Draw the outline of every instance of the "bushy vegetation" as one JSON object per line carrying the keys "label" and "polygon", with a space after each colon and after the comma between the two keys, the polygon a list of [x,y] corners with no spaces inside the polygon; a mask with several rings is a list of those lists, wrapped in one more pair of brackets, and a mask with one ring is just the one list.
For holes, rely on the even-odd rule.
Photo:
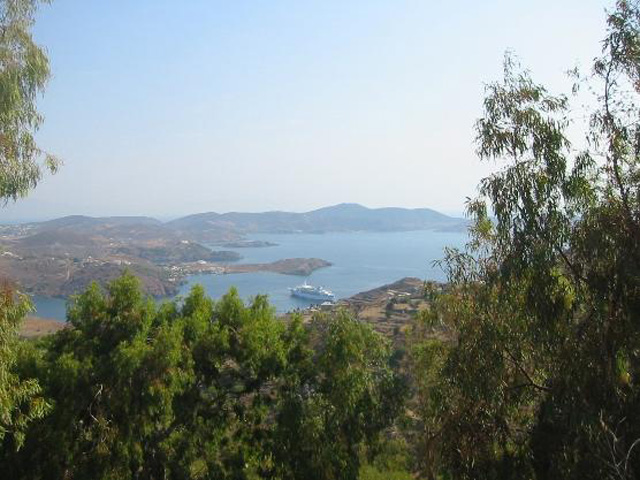
{"label": "bushy vegetation", "polygon": [[[456,478],[636,478],[640,473],[640,323],[640,11],[637,2],[620,1],[608,18],[608,35],[588,77],[576,76],[575,92],[586,86],[593,94],[587,103],[588,124],[585,138],[569,139],[570,128],[576,130],[581,111],[571,109],[570,96],[552,95],[507,57],[504,82],[488,85],[484,116],[477,124],[479,155],[503,163],[500,169],[481,183],[479,197],[468,204],[475,221],[467,251],[449,251],[443,263],[451,280],[448,292],[437,299],[416,330],[413,353],[422,431],[419,443],[423,474],[432,479],[445,472]],[[449,342],[433,341],[428,334],[433,326],[448,333]]]}
{"label": "bushy vegetation", "polygon": [[217,303],[207,298],[199,286],[182,302],[159,306],[142,295],[136,279],[128,274],[112,283],[105,294],[95,285],[76,298],[69,312],[69,328],[21,350],[15,370],[21,378],[37,380],[52,409],[46,417],[31,424],[23,444],[4,442],[0,469],[11,478],[286,478],[357,478],[361,459],[376,446],[402,405],[403,387],[388,365],[390,353],[384,339],[346,314],[319,318],[306,327],[297,318],[285,326],[262,296],[245,306],[233,289]]}
{"label": "bushy vegetation", "polygon": [[[8,286],[0,294],[0,472],[8,478],[195,479],[378,479],[637,478],[640,474],[640,156],[640,7],[637,1],[620,0],[610,15],[602,53],[586,78],[576,74],[574,94],[586,89],[592,96],[577,114],[568,95],[552,95],[507,56],[504,81],[488,86],[483,118],[476,124],[480,158],[501,162],[498,171],[481,182],[479,196],[468,204],[474,221],[467,250],[449,250],[442,264],[450,278],[446,288],[430,285],[426,292],[430,307],[420,313],[401,352],[394,355],[384,339],[343,311],[303,324],[299,318],[283,323],[263,296],[244,304],[233,289],[219,301],[211,301],[198,286],[184,300],[158,306],[141,293],[137,279],[127,274],[102,291],[96,284],[73,300],[67,316],[71,327],[32,344],[16,340],[18,324],[30,306]],[[28,28],[35,2],[3,1],[0,18],[5,22],[23,15]],[[30,182],[11,185],[0,171],[0,199],[16,198]],[[570,138],[580,118],[587,117],[584,137]],[[29,91],[41,89],[45,70]]]}
{"label": "bushy vegetation", "polygon": [[56,157],[40,149],[36,143],[34,135],[41,125],[43,118],[36,108],[36,96],[43,91],[50,76],[48,59],[43,49],[34,42],[31,33],[35,12],[40,0],[2,0],[0,4],[0,204],[26,196],[40,181],[44,170],[55,172],[61,163]]}
{"label": "bushy vegetation", "polygon": [[48,412],[50,406],[41,395],[41,388],[35,379],[25,379],[18,375],[15,369],[20,347],[18,336],[19,327],[26,313],[30,311],[32,305],[25,296],[16,294],[9,284],[0,285],[0,442],[11,442],[17,449],[24,443],[25,431],[31,421],[41,418]]}

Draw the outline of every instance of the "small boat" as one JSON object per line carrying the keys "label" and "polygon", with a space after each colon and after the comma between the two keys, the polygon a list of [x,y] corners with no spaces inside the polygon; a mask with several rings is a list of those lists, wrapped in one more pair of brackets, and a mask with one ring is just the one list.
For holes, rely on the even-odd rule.
{"label": "small boat", "polygon": [[335,296],[331,291],[326,289],[322,287],[316,287],[308,285],[305,281],[305,283],[296,287],[289,289],[292,296],[300,298],[310,300],[323,301],[329,301],[334,302]]}

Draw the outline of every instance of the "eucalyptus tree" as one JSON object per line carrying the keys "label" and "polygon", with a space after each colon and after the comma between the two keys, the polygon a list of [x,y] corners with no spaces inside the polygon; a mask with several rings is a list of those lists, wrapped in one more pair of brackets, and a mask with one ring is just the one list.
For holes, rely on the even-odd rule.
{"label": "eucalyptus tree", "polygon": [[[443,263],[451,281],[450,289],[423,315],[421,333],[437,327],[448,333],[448,344],[428,343],[419,332],[414,338],[414,363],[426,376],[419,393],[422,409],[424,469],[432,477],[445,470],[459,478],[636,478],[640,473],[640,323],[640,27],[640,8],[637,1],[620,0],[609,16],[601,54],[586,77],[577,76],[573,94],[556,96],[540,85],[508,55],[505,61],[504,81],[488,85],[483,116],[476,125],[479,157],[498,162],[499,169],[480,183],[479,196],[467,205],[474,222],[466,251],[449,250]],[[579,109],[572,106],[584,90],[593,96]],[[584,136],[570,136],[586,117]]]}
{"label": "eucalyptus tree", "polygon": [[24,316],[29,310],[29,303],[25,298],[19,299],[11,286],[7,284],[0,287],[0,452],[3,447],[13,450],[21,447],[24,442],[26,429],[32,421],[42,417],[50,408],[50,404],[41,396],[41,389],[37,381],[32,378],[25,379],[16,373],[15,368],[19,353],[18,329]]}
{"label": "eucalyptus tree", "polygon": [[0,5],[0,201],[5,202],[25,196],[41,180],[44,170],[55,172],[60,162],[52,155],[42,150],[35,141],[34,134],[42,124],[43,118],[37,109],[36,102],[38,95],[42,93],[50,76],[49,62],[44,50],[34,42],[31,32],[37,7],[41,0],[1,0]]}
{"label": "eucalyptus tree", "polygon": [[[33,137],[43,120],[36,107],[37,96],[42,92],[50,75],[47,57],[42,48],[35,44],[31,34],[36,8],[40,2],[36,0],[0,0],[0,205],[24,196],[40,181],[44,168],[54,172],[60,163],[57,159],[39,148]],[[32,419],[41,417],[47,409],[47,403],[38,396],[39,386],[34,380],[21,380],[12,371],[17,353],[17,333],[22,320],[31,307],[28,298],[15,292],[7,283],[0,294],[0,445],[5,441],[10,442],[13,447],[19,447],[24,439],[23,430]]]}

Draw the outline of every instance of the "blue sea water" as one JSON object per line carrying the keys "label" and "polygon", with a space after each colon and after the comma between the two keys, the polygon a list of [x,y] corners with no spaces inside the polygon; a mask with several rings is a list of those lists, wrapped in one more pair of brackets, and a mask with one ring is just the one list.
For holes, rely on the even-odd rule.
{"label": "blue sea water", "polygon": [[[252,236],[251,239],[269,241],[278,246],[236,249],[243,257],[240,263],[264,263],[286,258],[305,257],[315,257],[329,261],[334,265],[315,271],[307,278],[266,272],[219,275],[192,275],[181,289],[179,295],[186,295],[194,284],[202,284],[209,295],[214,298],[220,298],[234,285],[245,300],[258,294],[267,294],[270,301],[280,313],[309,306],[312,302],[291,297],[287,288],[298,285],[305,280],[312,285],[321,285],[333,291],[337,298],[344,298],[409,276],[429,280],[444,280],[444,272],[432,263],[443,257],[443,250],[446,246],[461,247],[467,239],[466,233],[422,231],[384,233],[368,232],[313,234],[277,234]],[[64,320],[65,300],[37,297],[33,299],[39,316]]]}
{"label": "blue sea water", "polygon": [[36,311],[32,314],[42,317],[64,321],[66,317],[66,300],[58,298],[39,296],[33,296],[32,301],[36,309]]}

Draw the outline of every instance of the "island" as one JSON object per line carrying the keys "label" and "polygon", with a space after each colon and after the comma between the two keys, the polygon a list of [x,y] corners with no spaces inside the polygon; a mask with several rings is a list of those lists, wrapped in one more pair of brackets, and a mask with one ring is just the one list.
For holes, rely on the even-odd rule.
{"label": "island", "polygon": [[307,276],[318,269],[328,267],[332,265],[332,263],[322,259],[314,258],[292,258],[288,259],[284,259],[269,263],[245,264],[223,264],[202,261],[187,263],[170,268],[181,275],[206,274],[227,274],[236,273],[269,272],[290,275]]}
{"label": "island", "polygon": [[293,258],[275,261],[271,263],[259,264],[238,264],[227,266],[227,273],[242,273],[262,271],[291,275],[308,276],[317,269],[328,267],[332,265],[332,263],[322,259],[314,258]]}
{"label": "island", "polygon": [[263,271],[292,275],[308,275],[317,269],[330,266],[330,262],[316,258],[291,258],[263,264],[238,264],[241,254],[228,250],[215,250],[173,231],[154,219],[131,217],[121,217],[98,219],[87,217],[66,217],[61,219],[37,224],[0,227],[0,277],[9,279],[25,292],[39,296],[65,298],[83,291],[93,282],[104,285],[120,276],[125,269],[138,277],[146,293],[158,297],[169,297],[177,294],[188,275],[205,273],[212,274],[243,273]]}
{"label": "island", "polygon": [[278,246],[278,244],[273,242],[258,240],[241,240],[237,241],[224,243],[221,246],[224,248],[263,248],[267,247]]}
{"label": "island", "polygon": [[[0,278],[11,279],[25,292],[48,297],[67,297],[82,291],[94,281],[103,285],[116,278],[126,269],[138,277],[146,293],[159,297],[176,295],[189,274],[200,273],[223,274],[261,271],[306,276],[317,269],[332,265],[328,261],[316,258],[290,258],[262,264],[241,264],[241,254],[229,249],[253,248],[275,246],[271,242],[246,238],[252,235],[269,234],[379,231],[388,232],[427,229],[442,231],[454,231],[466,226],[466,222],[428,209],[379,208],[371,209],[355,204],[343,204],[307,212],[219,213],[212,212],[192,215],[167,222],[144,216],[106,217],[68,216],[48,221],[22,224],[0,225]],[[220,246],[221,250],[211,249],[210,245]]]}

